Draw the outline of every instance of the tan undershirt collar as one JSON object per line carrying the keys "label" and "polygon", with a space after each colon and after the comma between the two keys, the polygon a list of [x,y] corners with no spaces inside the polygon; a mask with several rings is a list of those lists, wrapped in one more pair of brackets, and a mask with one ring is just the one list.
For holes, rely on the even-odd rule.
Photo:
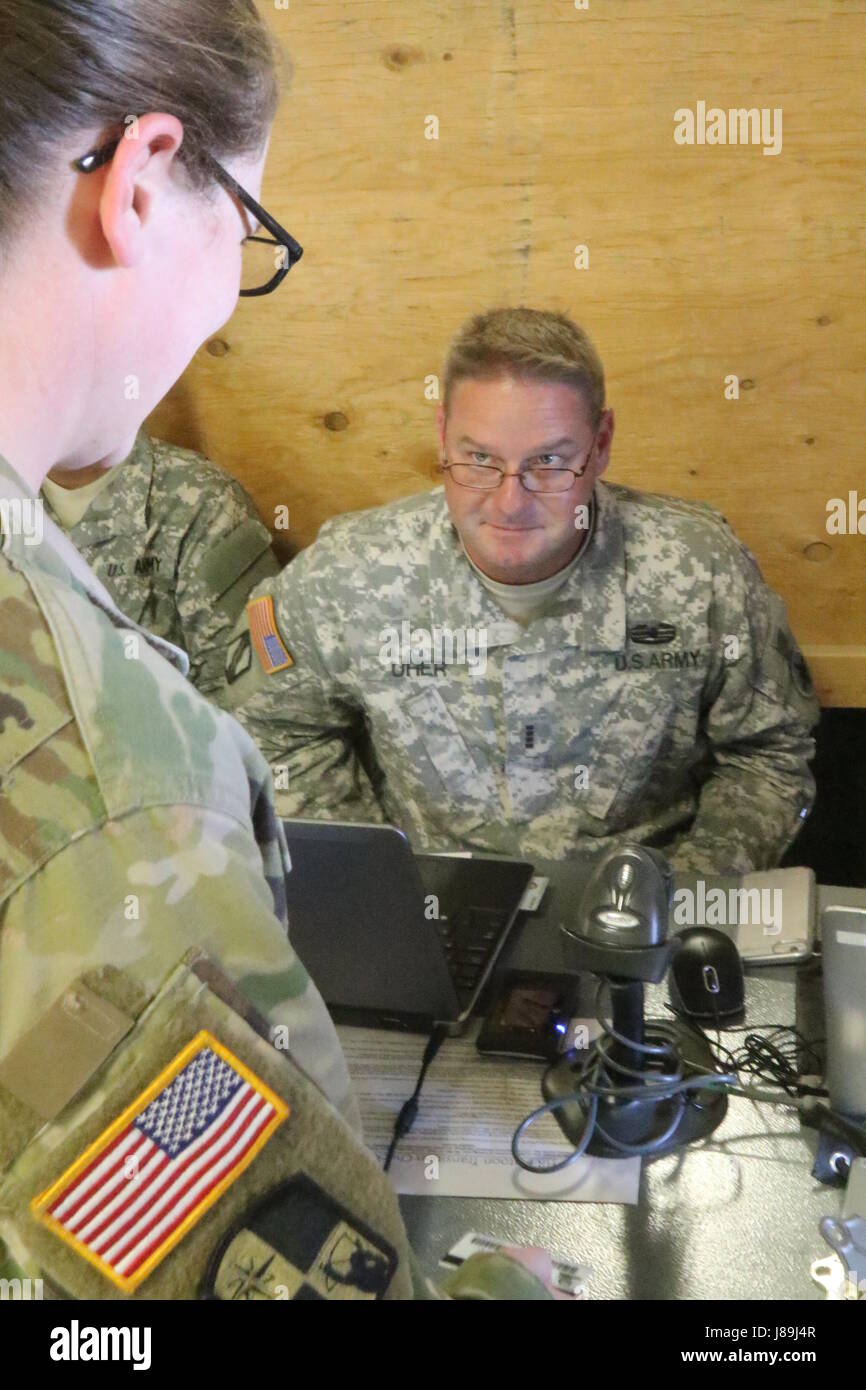
{"label": "tan undershirt collar", "polygon": [[77,525],[83,518],[95,498],[113,478],[114,470],[110,469],[90,483],[75,489],[62,487],[48,477],[43,482],[42,491],[62,526],[68,530]]}
{"label": "tan undershirt collar", "polygon": [[492,579],[482,571],[463,548],[466,557],[482,584],[507,615],[525,628],[531,621],[542,614],[566,583],[585,552],[593,532],[596,512],[594,498],[591,505],[590,524],[579,550],[568,564],[553,575],[539,581],[523,584],[507,584]]}

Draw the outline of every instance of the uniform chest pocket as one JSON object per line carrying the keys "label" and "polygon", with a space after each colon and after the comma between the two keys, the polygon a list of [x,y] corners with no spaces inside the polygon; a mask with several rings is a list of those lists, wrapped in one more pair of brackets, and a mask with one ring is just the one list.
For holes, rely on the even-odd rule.
{"label": "uniform chest pocket", "polygon": [[675,740],[677,723],[683,722],[678,716],[679,701],[676,687],[651,676],[622,673],[607,709],[595,731],[590,731],[586,743],[587,786],[581,794],[583,805],[590,815],[614,825],[628,822],[637,803],[651,783],[655,766],[664,745]]}
{"label": "uniform chest pocket", "polygon": [[414,771],[429,791],[441,798],[443,790],[457,801],[462,810],[476,815],[478,821],[491,814],[497,794],[495,780],[491,769],[479,763],[473,754],[440,692],[431,686],[401,702],[398,715],[403,741],[409,740]]}

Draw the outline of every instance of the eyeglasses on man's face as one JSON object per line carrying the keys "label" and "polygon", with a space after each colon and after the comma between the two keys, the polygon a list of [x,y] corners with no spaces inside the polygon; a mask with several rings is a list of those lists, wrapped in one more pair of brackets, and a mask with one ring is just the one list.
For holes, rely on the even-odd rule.
{"label": "eyeglasses on man's face", "polygon": [[[303,254],[303,248],[233,177],[214,157],[206,153],[205,157],[219,183],[234,196],[270,236],[255,234],[247,237],[243,243],[242,279],[240,293],[241,297],[255,297],[267,295],[276,290]],[[74,161],[73,166],[77,171],[88,174],[106,165],[113,157],[123,137],[119,137],[108,144]]]}
{"label": "eyeglasses on man's face", "polygon": [[578,478],[582,477],[588,467],[596,441],[594,436],[582,465],[577,469],[560,467],[537,462],[515,473],[509,473],[495,465],[478,463],[471,460],[442,460],[440,466],[457,486],[482,491],[491,491],[500,487],[506,477],[517,477],[522,487],[529,492],[554,494],[570,492]]}

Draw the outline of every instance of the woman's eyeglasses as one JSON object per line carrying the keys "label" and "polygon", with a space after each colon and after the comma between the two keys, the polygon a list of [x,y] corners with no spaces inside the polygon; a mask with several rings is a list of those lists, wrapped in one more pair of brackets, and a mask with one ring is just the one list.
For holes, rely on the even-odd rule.
{"label": "woman's eyeglasses", "polygon": [[[236,198],[270,236],[251,235],[244,242],[242,277],[240,296],[245,297],[257,297],[269,294],[276,290],[303,254],[303,248],[210,154],[204,155],[220,184]],[[113,157],[123,137],[119,137],[108,144],[74,161],[73,166],[77,171],[87,174],[105,166]]]}

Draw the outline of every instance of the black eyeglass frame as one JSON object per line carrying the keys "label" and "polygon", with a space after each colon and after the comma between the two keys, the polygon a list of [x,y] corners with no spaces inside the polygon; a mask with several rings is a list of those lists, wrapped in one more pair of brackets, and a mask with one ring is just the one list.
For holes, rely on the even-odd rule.
{"label": "black eyeglass frame", "polygon": [[546,468],[536,471],[540,473],[555,474],[571,473],[573,480],[569,487],[557,490],[550,490],[527,487],[524,481],[526,474],[535,471],[529,468],[511,475],[496,465],[467,464],[463,461],[458,461],[462,466],[483,469],[499,474],[499,482],[490,487],[481,486],[460,482],[453,474],[454,463],[442,458],[439,465],[441,471],[450,473],[456,486],[479,491],[493,491],[500,487],[506,477],[516,476],[524,490],[534,495],[563,496],[570,492],[578,478],[584,475],[590,463],[598,435],[596,431],[588,449],[586,458],[579,470],[571,468]]}
{"label": "black eyeglass frame", "polygon": [[[221,185],[233,194],[271,236],[273,240],[256,235],[249,236],[246,240],[269,245],[279,246],[284,253],[284,264],[279,266],[271,280],[261,287],[253,289],[240,289],[240,297],[257,297],[267,295],[276,290],[303,254],[303,248],[291,234],[256,201],[212,155],[204,151],[204,156]],[[121,136],[73,162],[73,167],[79,172],[87,174],[92,173],[110,162],[124,137]]]}

